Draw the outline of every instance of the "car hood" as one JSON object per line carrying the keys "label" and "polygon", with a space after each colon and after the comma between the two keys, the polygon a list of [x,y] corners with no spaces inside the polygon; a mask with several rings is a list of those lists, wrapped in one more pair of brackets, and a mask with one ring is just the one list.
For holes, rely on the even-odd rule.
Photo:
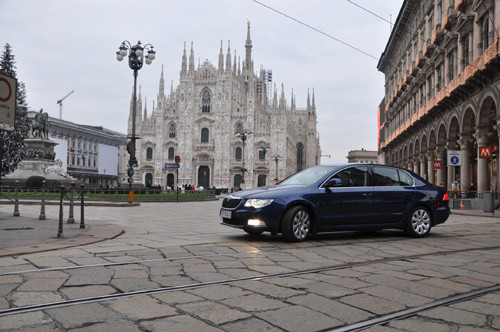
{"label": "car hood", "polygon": [[304,189],[310,186],[308,185],[281,185],[276,185],[264,187],[261,187],[250,189],[245,190],[233,193],[229,196],[238,197],[246,199],[255,198],[273,198],[285,195],[292,192],[296,194],[302,188]]}

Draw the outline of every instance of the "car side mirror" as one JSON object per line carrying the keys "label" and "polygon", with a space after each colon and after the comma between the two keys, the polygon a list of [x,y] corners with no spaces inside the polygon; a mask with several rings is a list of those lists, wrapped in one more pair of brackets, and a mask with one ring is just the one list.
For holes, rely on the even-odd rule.
{"label": "car side mirror", "polygon": [[342,186],[342,180],[338,178],[331,178],[325,183],[325,187],[329,188],[330,187],[338,187]]}

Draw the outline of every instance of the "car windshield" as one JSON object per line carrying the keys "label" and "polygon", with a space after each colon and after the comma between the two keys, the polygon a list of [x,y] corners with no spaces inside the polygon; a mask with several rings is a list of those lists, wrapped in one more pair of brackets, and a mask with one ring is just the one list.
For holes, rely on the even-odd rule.
{"label": "car windshield", "polygon": [[289,184],[298,185],[310,185],[315,183],[334,170],[337,167],[330,167],[321,166],[317,167],[312,167],[295,174],[281,182],[280,184],[284,184],[291,185]]}

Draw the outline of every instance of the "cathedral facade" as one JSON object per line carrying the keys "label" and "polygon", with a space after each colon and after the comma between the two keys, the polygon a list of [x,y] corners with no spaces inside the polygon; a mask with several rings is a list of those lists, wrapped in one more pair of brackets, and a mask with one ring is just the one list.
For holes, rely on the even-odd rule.
{"label": "cathedral facade", "polygon": [[[185,45],[182,60],[179,85],[175,88],[171,85],[169,93],[165,93],[164,75],[162,70],[156,102],[150,115],[143,105],[140,93],[137,100],[136,133],[140,138],[136,143],[138,165],[135,170],[134,183],[141,183],[147,186],[181,186],[189,184],[206,188],[248,188],[272,184],[300,170],[320,163],[321,151],[317,129],[317,118],[314,95],[307,92],[307,107],[296,108],[293,93],[288,104],[282,85],[280,93],[270,82],[269,72],[261,69],[259,73],[254,72],[249,24],[248,26],[244,62],[237,61],[231,54],[229,43],[225,56],[221,42],[218,67],[207,61],[195,67],[193,44],[188,58]],[[128,124],[128,133],[132,133],[133,99]],[[176,169],[176,156],[181,159]]]}

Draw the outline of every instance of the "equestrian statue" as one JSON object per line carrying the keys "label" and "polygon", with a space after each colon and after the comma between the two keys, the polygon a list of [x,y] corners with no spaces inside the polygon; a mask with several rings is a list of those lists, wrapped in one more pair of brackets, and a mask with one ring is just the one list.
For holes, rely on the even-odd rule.
{"label": "equestrian statue", "polygon": [[32,136],[35,138],[48,139],[49,126],[48,117],[48,113],[44,112],[43,113],[43,109],[40,109],[39,114],[38,112],[32,121]]}

